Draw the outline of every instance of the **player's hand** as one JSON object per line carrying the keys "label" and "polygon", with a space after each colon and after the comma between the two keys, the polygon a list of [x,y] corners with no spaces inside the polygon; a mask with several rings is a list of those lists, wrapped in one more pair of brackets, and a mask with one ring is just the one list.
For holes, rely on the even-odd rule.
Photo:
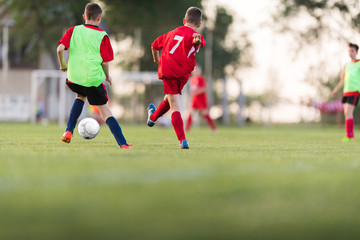
{"label": "player's hand", "polygon": [[108,83],[109,82],[110,85],[112,85],[112,80],[111,76],[107,76],[109,77],[105,77],[105,79]]}
{"label": "player's hand", "polygon": [[60,65],[60,69],[62,72],[66,72],[67,70],[67,65],[65,64],[61,66]]}
{"label": "player's hand", "polygon": [[334,98],[335,97],[337,92],[335,89],[334,89],[331,94]]}
{"label": "player's hand", "polygon": [[196,45],[196,46],[201,44],[201,35],[198,33],[194,33],[193,36],[193,44]]}

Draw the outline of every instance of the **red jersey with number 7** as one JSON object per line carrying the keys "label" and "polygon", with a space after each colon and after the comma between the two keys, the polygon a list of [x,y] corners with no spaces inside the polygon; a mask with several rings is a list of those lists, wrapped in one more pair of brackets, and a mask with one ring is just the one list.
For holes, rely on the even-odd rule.
{"label": "red jersey with number 7", "polygon": [[204,47],[206,43],[205,39],[201,35],[201,44],[197,45],[197,46],[193,44],[193,34],[197,32],[190,27],[186,26],[181,26],[159,37],[152,43],[152,47],[158,50],[162,50],[160,61],[159,60],[158,75],[159,79],[188,79],[196,64],[195,57],[199,51],[200,47]]}

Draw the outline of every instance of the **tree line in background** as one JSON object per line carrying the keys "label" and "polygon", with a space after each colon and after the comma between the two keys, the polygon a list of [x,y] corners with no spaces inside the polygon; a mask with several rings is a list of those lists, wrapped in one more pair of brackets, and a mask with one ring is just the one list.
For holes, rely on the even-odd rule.
{"label": "tree line in background", "polygon": [[[360,29],[360,1],[356,0],[339,0],[335,1],[327,0],[279,0],[278,10],[274,17],[277,29],[283,33],[289,33],[293,35],[297,42],[291,43],[297,53],[310,45],[321,44],[331,39],[338,41],[344,48],[346,52],[347,43],[355,41],[357,33]],[[314,66],[310,66],[309,73],[306,77],[310,81],[317,87],[321,96],[329,98],[331,91],[338,82],[340,74],[329,76],[324,75],[324,68],[329,58],[325,60],[319,59],[318,64]],[[300,17],[302,20],[302,26],[297,22]]]}
{"label": "tree line in background", "polygon": [[[67,28],[84,22],[82,18],[84,7],[88,2],[84,0],[68,0],[58,1],[52,0],[12,1],[0,0],[0,19],[10,17],[15,21],[10,30],[10,58],[12,67],[22,67],[37,68],[41,54],[46,52],[50,57],[54,67],[58,68],[55,51],[58,41]],[[328,38],[336,39],[345,43],[351,41],[352,33],[360,31],[360,2],[356,0],[278,0],[277,10],[273,17],[274,23],[271,27],[279,32],[293,35],[295,40],[292,44],[297,53],[308,46],[324,41]],[[150,51],[150,45],[156,37],[172,29],[181,25],[186,9],[190,6],[197,6],[202,8],[202,0],[186,0],[178,1],[156,0],[101,0],[101,5],[105,12],[102,27],[113,37],[120,40],[130,37],[137,40],[142,53],[137,62],[139,70],[143,71],[147,70],[156,71],[156,65],[153,64]],[[234,74],[236,69],[251,65],[251,43],[248,39],[246,33],[229,42],[228,36],[233,22],[233,17],[226,8],[218,6],[216,10],[214,19],[203,18],[203,26],[200,30],[205,38],[209,38],[208,34],[212,34],[212,63],[213,67],[212,75],[214,79],[222,78],[227,74]],[[338,80],[338,76],[325,76],[322,72],[326,62],[321,61],[315,66],[310,66],[309,72],[311,76],[317,76],[315,85],[327,96],[327,91],[333,87]],[[203,66],[205,62],[204,51],[200,51],[197,59],[199,64]],[[134,62],[124,62],[122,67],[129,70],[133,69]],[[302,27],[298,27],[299,19],[306,20],[306,24]],[[350,28],[353,32],[343,31]],[[212,20],[212,24],[207,24]]]}
{"label": "tree line in background", "polygon": [[40,0],[24,1],[16,0],[14,1],[0,0],[1,11],[0,15],[0,19],[6,18],[10,18],[14,20],[14,24],[10,30],[10,50],[9,54],[10,58],[11,66],[28,67],[37,67],[41,53],[45,52],[50,54],[52,62],[54,66],[58,65],[56,58],[55,50],[57,45],[57,41],[60,39],[65,27],[82,23],[82,16],[85,4],[89,1],[81,0],[73,1],[65,0],[61,1],[51,0]]}
{"label": "tree line in background", "polygon": [[[89,1],[81,0],[76,1],[68,0],[59,1],[51,0],[11,1],[0,0],[1,5],[0,18],[8,16],[15,20],[10,32],[11,36],[10,49],[11,65],[22,67],[26,66],[36,68],[41,54],[45,52],[51,56],[54,67],[58,65],[55,52],[57,42],[67,28],[84,22],[82,16],[84,7]],[[139,41],[143,54],[139,60],[140,70],[156,70],[151,57],[150,46],[153,40],[158,36],[174,28],[182,25],[185,12],[189,6],[197,6],[202,8],[202,0],[194,0],[171,1],[163,0],[102,0],[100,3],[105,12],[102,26],[110,35],[115,37],[119,40],[129,36],[134,38],[134,31],[140,30]],[[224,40],[228,34],[228,30],[233,21],[232,17],[223,7],[218,7],[214,28],[212,30],[214,34],[213,47],[213,62],[215,78],[224,76],[224,69],[226,65],[231,64],[235,66],[242,64],[240,60],[248,62],[241,54],[251,45],[247,41],[242,50],[235,42],[231,47],[224,45]],[[199,55],[199,62],[203,65],[204,57]],[[125,63],[123,67],[131,69],[131,65]],[[202,34],[206,35],[206,26],[204,26]],[[204,25],[208,19],[204,16]]]}
{"label": "tree line in background", "polygon": [[[310,46],[316,46],[320,48],[322,44],[330,40],[336,41],[339,45],[343,46],[344,52],[347,52],[347,43],[359,41],[360,19],[360,1],[356,0],[339,0],[335,1],[329,0],[279,0],[277,12],[274,16],[274,21],[278,30],[283,33],[289,33],[297,40],[293,43],[296,54]],[[332,98],[330,94],[335,85],[339,82],[341,75],[341,68],[338,69],[338,73],[334,75],[326,74],[327,66],[331,58],[322,59],[319,57],[317,64],[310,66],[304,80],[310,82],[317,90],[318,96],[323,98],[323,102]],[[359,123],[360,110],[357,108],[354,114],[356,123]],[[326,117],[323,122],[336,122],[336,118],[330,118]],[[302,26],[297,23],[299,19],[303,19]],[[340,91],[336,99],[342,95]]]}
{"label": "tree line in background", "polygon": [[[179,1],[157,0],[101,0],[99,3],[103,9],[104,13],[100,27],[107,31],[110,36],[120,42],[131,38],[132,43],[128,48],[116,53],[115,59],[121,59],[119,63],[122,70],[151,71],[157,71],[157,65],[153,63],[150,45],[156,37],[182,25],[186,10],[191,6],[196,6],[202,9],[202,0],[185,0]],[[58,1],[52,0],[10,1],[0,0],[1,5],[0,12],[0,19],[10,17],[15,21],[10,30],[10,64],[12,68],[38,68],[45,55],[51,60],[45,62],[53,68],[58,68],[56,52],[57,42],[68,27],[85,23],[82,17],[84,8],[88,1],[81,0],[77,1],[69,0]],[[245,33],[233,39],[228,38],[233,21],[233,17],[225,7],[216,6],[214,19],[208,19],[204,13],[202,25],[199,31],[207,39],[212,39],[206,47],[207,50],[211,49],[212,57],[211,66],[205,67],[212,70],[206,76],[216,81],[220,80],[227,75],[234,75],[239,67],[250,65],[251,61],[250,49],[251,44]],[[223,96],[212,88],[211,103],[220,104]],[[205,62],[205,50],[201,50],[197,57],[197,63],[204,68]],[[149,91],[156,91],[150,87]]]}

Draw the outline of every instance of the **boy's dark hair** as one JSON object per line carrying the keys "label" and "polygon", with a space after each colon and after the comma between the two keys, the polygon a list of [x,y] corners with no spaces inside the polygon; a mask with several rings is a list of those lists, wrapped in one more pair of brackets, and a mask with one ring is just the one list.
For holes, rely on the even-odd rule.
{"label": "boy's dark hair", "polygon": [[88,20],[96,20],[96,18],[102,14],[102,10],[100,6],[98,4],[94,3],[88,3],[85,8],[85,14]]}
{"label": "boy's dark hair", "polygon": [[354,48],[358,53],[359,47],[358,45],[353,43],[349,43],[348,47],[351,47]]}
{"label": "boy's dark hair", "polygon": [[199,25],[201,23],[202,17],[202,12],[199,8],[195,7],[189,7],[185,15],[185,18],[186,22],[196,25]]}

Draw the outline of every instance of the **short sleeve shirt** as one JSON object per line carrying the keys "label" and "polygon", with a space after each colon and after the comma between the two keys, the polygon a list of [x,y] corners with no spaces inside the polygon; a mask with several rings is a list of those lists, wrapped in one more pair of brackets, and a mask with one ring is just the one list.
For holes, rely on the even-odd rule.
{"label": "short sleeve shirt", "polygon": [[206,42],[202,35],[201,38],[201,44],[197,46],[193,44],[193,34],[198,32],[187,26],[181,26],[159,37],[152,43],[152,47],[158,50],[162,50],[161,56],[158,69],[158,75],[159,79],[188,79],[196,64],[195,57],[199,51],[201,47],[205,47]]}
{"label": "short sleeve shirt", "polygon": [[[106,34],[103,39],[100,46],[100,54],[103,60],[103,62],[109,62],[113,60],[114,58],[113,50],[111,45],[109,37]],[[58,44],[62,44],[66,47],[64,48],[67,49],[70,47],[70,42],[74,27],[72,27],[68,29],[64,35],[58,42]],[[102,31],[104,31],[103,30],[96,26],[85,24],[84,26],[95,30]]]}

